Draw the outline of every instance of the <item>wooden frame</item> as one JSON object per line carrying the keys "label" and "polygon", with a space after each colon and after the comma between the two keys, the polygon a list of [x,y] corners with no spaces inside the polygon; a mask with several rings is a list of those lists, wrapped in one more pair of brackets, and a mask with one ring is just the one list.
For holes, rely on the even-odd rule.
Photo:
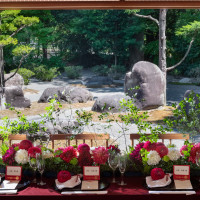
{"label": "wooden frame", "polygon": [[[106,147],[108,147],[108,141],[110,138],[109,134],[77,134],[79,135],[75,135],[73,139],[75,140],[77,146],[78,144],[78,140],[82,140],[84,144],[86,140],[90,140],[91,144],[92,147],[93,145],[93,140],[105,140],[106,142]],[[55,145],[54,141],[57,140],[67,140],[68,144],[68,146],[70,146],[71,138],[74,135],[70,134],[54,134],[50,135],[50,141],[52,141],[52,148],[53,150]]]}
{"label": "wooden frame", "polygon": [[83,0],[30,0],[0,0],[0,8],[1,10],[10,9],[33,10],[33,9],[38,10],[54,10],[75,9],[155,9],[164,8],[183,9],[200,8],[200,0],[189,0],[191,1],[183,0],[166,0],[168,1],[162,0],[141,0],[143,1],[137,0],[111,0],[97,1],[99,0],[94,1],[88,0],[89,1]]}
{"label": "wooden frame", "polygon": [[[169,133],[170,134],[166,133],[168,134],[159,135],[159,139],[161,139],[164,144],[164,140],[169,140],[171,145],[172,138],[173,139],[180,140],[180,139],[183,140],[187,139],[188,141],[189,137],[189,134],[186,134],[172,133],[173,134]],[[130,134],[130,138],[132,147],[134,146],[134,140],[138,140],[140,137],[140,135],[136,133],[132,134]],[[149,135],[151,134],[147,134],[145,135]]]}
{"label": "wooden frame", "polygon": [[[11,145],[13,140],[26,140],[27,139],[27,135],[25,134],[17,134],[15,135],[11,135],[8,137],[9,143],[10,147]],[[0,135],[0,140],[4,140],[3,139]]]}

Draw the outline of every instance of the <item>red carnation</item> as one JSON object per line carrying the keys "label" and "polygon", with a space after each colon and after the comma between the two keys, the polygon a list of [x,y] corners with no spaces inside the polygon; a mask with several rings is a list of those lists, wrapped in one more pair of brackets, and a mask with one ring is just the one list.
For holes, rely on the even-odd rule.
{"label": "red carnation", "polygon": [[71,179],[71,175],[69,171],[63,170],[64,171],[60,171],[57,176],[58,181],[61,183],[65,182]]}
{"label": "red carnation", "polygon": [[69,163],[72,159],[77,157],[77,153],[75,149],[73,148],[75,147],[69,146],[65,148],[63,152],[63,153],[60,154],[60,158],[66,162],[67,163]]}
{"label": "red carnation", "polygon": [[168,154],[168,148],[164,145],[159,145],[156,147],[156,151],[157,151],[161,158]]}
{"label": "red carnation", "polygon": [[148,151],[156,150],[156,143],[151,143],[150,141],[146,141],[144,144],[143,148],[144,148]]}
{"label": "red carnation", "polygon": [[160,168],[155,168],[151,170],[151,178],[154,180],[158,180],[164,178],[165,174],[163,170]]}
{"label": "red carnation", "polygon": [[41,149],[37,147],[32,147],[28,149],[28,155],[29,155],[34,158],[36,158],[36,153],[37,153],[41,154]]}
{"label": "red carnation", "polygon": [[19,149],[24,149],[28,151],[29,149],[29,148],[33,147],[33,145],[31,141],[27,140],[22,140],[24,141],[21,141],[19,145]]}
{"label": "red carnation", "polygon": [[82,152],[89,152],[90,151],[90,147],[88,145],[84,143],[85,144],[80,144],[77,149],[78,149],[79,153]]}

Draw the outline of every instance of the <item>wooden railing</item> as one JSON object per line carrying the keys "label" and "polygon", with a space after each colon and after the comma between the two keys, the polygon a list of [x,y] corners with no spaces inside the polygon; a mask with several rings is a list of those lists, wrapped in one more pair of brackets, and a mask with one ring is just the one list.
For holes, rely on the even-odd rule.
{"label": "wooden railing", "polygon": [[50,136],[50,141],[52,141],[52,148],[54,149],[55,144],[54,143],[55,140],[66,140],[68,142],[68,146],[70,146],[71,141],[74,140],[75,140],[76,145],[78,144],[78,140],[82,140],[84,144],[86,140],[90,140],[91,144],[92,147],[94,143],[94,141],[103,140],[105,140],[106,144],[106,147],[108,147],[108,141],[110,138],[109,134],[80,134],[76,135],[68,134],[53,134],[51,135]]}
{"label": "wooden railing", "polygon": [[[164,144],[164,140],[169,140],[170,144],[171,144],[172,139],[179,140],[179,139],[182,140],[188,140],[189,138],[189,134],[185,134],[173,133],[174,134],[169,133],[169,134],[167,133],[165,134],[159,135],[159,139],[161,139]],[[139,134],[135,133],[131,134],[130,135],[131,145],[134,146],[134,140],[139,140],[140,136]],[[151,134],[146,134],[147,136]]]}

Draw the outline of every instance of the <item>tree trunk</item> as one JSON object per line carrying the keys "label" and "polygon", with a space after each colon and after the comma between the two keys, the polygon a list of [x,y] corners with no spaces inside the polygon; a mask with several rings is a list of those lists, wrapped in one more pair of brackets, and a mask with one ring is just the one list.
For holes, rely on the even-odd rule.
{"label": "tree trunk", "polygon": [[117,57],[116,52],[114,56],[115,58],[114,65],[117,66]]}
{"label": "tree trunk", "polygon": [[164,78],[164,105],[166,105],[166,89],[167,79],[166,81],[167,76],[167,72],[166,67],[167,69],[166,54],[166,19],[167,9],[160,9],[159,20],[159,66],[163,74]]}
{"label": "tree trunk", "polygon": [[43,61],[47,60],[47,46],[46,45],[42,45],[43,55]]}
{"label": "tree trunk", "polygon": [[1,91],[3,95],[4,91],[5,84],[4,81],[4,63],[3,50],[3,46],[0,46],[0,93]]}

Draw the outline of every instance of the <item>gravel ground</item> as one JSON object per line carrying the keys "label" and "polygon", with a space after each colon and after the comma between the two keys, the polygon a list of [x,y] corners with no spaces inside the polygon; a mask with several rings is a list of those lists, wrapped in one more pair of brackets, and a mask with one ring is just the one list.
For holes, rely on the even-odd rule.
{"label": "gravel ground", "polygon": [[[51,87],[55,87],[66,86],[72,84],[81,84],[81,79],[77,80],[70,80],[64,75],[66,74],[62,74],[62,75],[56,78],[51,82],[42,82],[35,79],[31,79],[30,83],[28,86],[24,86],[23,90],[24,89],[31,89],[36,90],[38,91],[37,95],[36,93],[27,92],[25,93],[25,97],[29,98],[32,102],[34,102],[38,100],[42,93],[45,89]],[[167,87],[167,104],[170,105],[175,102],[177,103],[184,98],[183,97],[183,96],[186,90],[194,90],[194,92],[199,92],[200,87],[192,85],[178,85],[168,84]],[[125,137],[119,137],[120,133],[119,135],[120,127],[116,124],[112,124],[112,129],[108,130],[107,131],[111,136],[114,140],[118,138],[118,140],[117,140],[119,144],[121,149],[125,149],[126,145],[130,145],[129,133],[135,133],[137,132],[137,128],[135,124],[134,124],[128,129],[130,130]],[[104,88],[90,88],[87,90],[91,91],[94,97],[95,98],[100,97],[99,96],[117,93],[122,93],[123,95],[123,86],[119,86],[119,87],[112,88],[108,87]],[[106,124],[102,123],[99,126],[99,124],[95,123],[95,126],[91,127],[87,127],[86,126],[85,131],[89,132],[93,132],[102,133],[106,131],[102,129],[102,127]],[[82,79],[84,79],[91,76],[93,74],[92,73],[88,71],[84,71],[82,75]],[[37,121],[41,119],[37,116],[28,116],[29,121],[35,120]],[[175,144],[179,147],[183,145],[183,141],[174,141],[174,145]],[[87,110],[91,109],[89,106],[88,108],[83,108]],[[60,116],[61,118],[62,120],[62,117],[64,121],[64,116]],[[200,141],[199,137],[195,139],[199,141]],[[120,81],[123,82],[123,80]],[[70,111],[65,111],[68,112]]]}

